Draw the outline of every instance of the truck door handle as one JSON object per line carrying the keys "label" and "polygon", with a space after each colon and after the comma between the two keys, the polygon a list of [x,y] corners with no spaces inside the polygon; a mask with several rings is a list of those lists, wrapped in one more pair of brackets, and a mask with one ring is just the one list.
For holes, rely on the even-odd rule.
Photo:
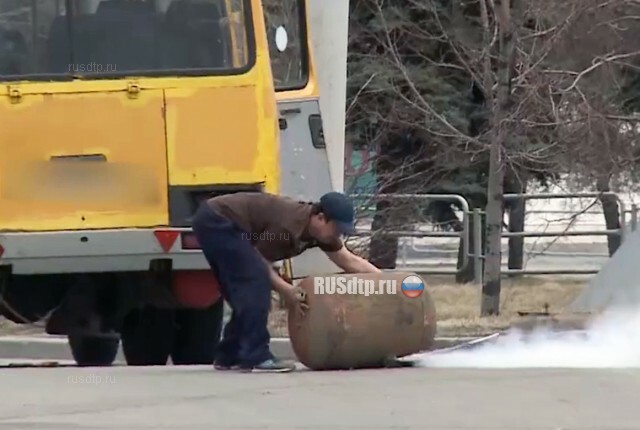
{"label": "truck door handle", "polygon": [[301,109],[299,108],[287,108],[289,109],[284,109],[279,112],[283,115],[297,114],[301,113]]}
{"label": "truck door handle", "polygon": [[103,154],[69,154],[67,155],[58,155],[50,157],[50,161],[90,161],[94,162],[96,161],[103,162],[107,162],[107,157]]}

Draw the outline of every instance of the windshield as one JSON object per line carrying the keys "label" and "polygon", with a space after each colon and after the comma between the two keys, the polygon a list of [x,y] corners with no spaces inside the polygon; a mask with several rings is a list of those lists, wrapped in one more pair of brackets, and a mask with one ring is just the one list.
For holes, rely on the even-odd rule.
{"label": "windshield", "polygon": [[0,0],[0,78],[5,79],[40,79],[76,76],[101,77],[136,74],[144,76],[206,74],[214,75],[239,73],[250,67],[255,54],[248,43],[250,28],[250,0]]}
{"label": "windshield", "polygon": [[305,88],[308,80],[308,63],[306,13],[304,0],[263,0],[263,5],[269,50],[274,81],[274,85],[277,91]]}

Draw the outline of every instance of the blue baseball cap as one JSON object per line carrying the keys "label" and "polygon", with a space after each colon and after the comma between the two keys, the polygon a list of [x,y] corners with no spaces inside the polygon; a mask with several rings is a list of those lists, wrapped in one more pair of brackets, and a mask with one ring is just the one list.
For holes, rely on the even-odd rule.
{"label": "blue baseball cap", "polygon": [[355,213],[352,201],[344,194],[337,192],[330,192],[323,195],[320,199],[320,205],[324,214],[337,225],[338,229],[341,234],[353,234],[355,231]]}

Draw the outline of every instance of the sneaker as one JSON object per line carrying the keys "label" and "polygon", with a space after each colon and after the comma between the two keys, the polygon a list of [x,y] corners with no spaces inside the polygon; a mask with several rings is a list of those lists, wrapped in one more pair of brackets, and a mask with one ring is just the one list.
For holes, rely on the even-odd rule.
{"label": "sneaker", "polygon": [[236,364],[228,365],[230,364],[216,362],[215,364],[214,362],[214,369],[217,370],[225,371],[232,370],[237,370],[241,367],[237,364]]}
{"label": "sneaker", "polygon": [[284,373],[293,371],[296,368],[295,363],[287,361],[281,360],[268,359],[261,363],[255,366],[248,368],[244,368],[240,369],[244,372],[257,373]]}

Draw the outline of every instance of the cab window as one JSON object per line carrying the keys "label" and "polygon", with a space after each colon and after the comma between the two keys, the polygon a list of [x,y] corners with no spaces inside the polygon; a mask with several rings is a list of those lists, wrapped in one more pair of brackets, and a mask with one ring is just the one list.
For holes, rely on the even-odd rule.
{"label": "cab window", "polygon": [[306,12],[303,0],[263,0],[263,5],[269,50],[274,81],[274,85],[277,91],[300,89],[306,86],[308,79],[308,62]]}
{"label": "cab window", "polygon": [[252,65],[255,53],[249,43],[252,29],[249,17],[250,0],[10,0],[1,0],[0,5],[0,78],[5,80],[14,78],[85,77],[117,76],[123,74],[149,76],[167,75],[232,74],[242,72]]}

